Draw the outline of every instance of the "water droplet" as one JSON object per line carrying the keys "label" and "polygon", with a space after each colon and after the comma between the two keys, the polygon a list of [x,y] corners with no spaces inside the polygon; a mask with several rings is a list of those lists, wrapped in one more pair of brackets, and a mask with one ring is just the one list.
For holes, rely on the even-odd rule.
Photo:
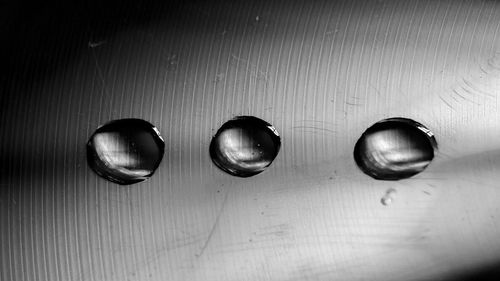
{"label": "water droplet", "polygon": [[402,118],[391,118],[378,122],[366,130],[355,145],[354,154],[354,158],[359,168],[366,174],[376,179],[383,180],[398,180],[408,178],[423,171],[427,167],[434,157],[434,150],[437,149],[437,144],[433,135],[429,130],[421,124],[410,119]]}
{"label": "water droplet", "polygon": [[392,204],[393,200],[394,202],[394,197],[396,193],[396,190],[392,188],[391,188],[387,190],[385,194],[381,199],[381,203],[386,206]]}
{"label": "water droplet", "polygon": [[250,116],[240,116],[223,124],[211,141],[210,148],[210,153],[213,163],[224,171],[234,176],[245,177],[249,177],[262,172],[269,166],[278,154],[281,144],[280,138],[278,133],[274,127],[268,123],[258,118]]}
{"label": "water droplet", "polygon": [[139,119],[122,119],[112,121],[98,128],[90,138],[87,144],[87,160],[89,165],[97,174],[106,179],[119,184],[127,185],[143,181],[152,176],[154,172],[159,165],[163,157],[165,144],[157,129],[153,125],[146,121]]}

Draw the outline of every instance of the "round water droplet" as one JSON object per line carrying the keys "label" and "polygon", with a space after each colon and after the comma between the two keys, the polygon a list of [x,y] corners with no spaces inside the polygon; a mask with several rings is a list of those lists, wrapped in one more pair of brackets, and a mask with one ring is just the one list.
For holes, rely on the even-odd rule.
{"label": "round water droplet", "polygon": [[398,180],[410,177],[421,172],[427,167],[434,157],[434,150],[437,149],[437,144],[433,135],[426,127],[421,124],[410,119],[402,118],[390,118],[379,122],[367,129],[362,135],[356,144],[354,150],[354,159],[360,169],[366,174],[376,179],[383,180]]}
{"label": "round water droplet", "polygon": [[159,165],[163,157],[165,144],[157,129],[153,125],[146,121],[139,119],[122,119],[112,121],[98,128],[90,138],[87,144],[87,160],[89,165],[97,174],[106,179],[119,184],[126,185],[143,181],[152,176],[154,172]]}
{"label": "round water droplet", "polygon": [[242,177],[249,177],[262,172],[269,166],[278,154],[281,144],[279,135],[274,127],[270,124],[258,118],[249,116],[240,116],[223,124],[211,141],[210,148],[210,155],[214,164],[224,171],[232,175]]}

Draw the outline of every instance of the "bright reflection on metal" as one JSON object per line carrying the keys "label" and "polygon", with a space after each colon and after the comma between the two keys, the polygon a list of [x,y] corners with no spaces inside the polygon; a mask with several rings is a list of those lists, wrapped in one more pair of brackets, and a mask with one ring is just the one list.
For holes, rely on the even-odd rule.
{"label": "bright reflection on metal", "polygon": [[225,123],[217,132],[210,145],[210,153],[212,160],[219,168],[232,175],[242,177],[249,177],[262,172],[270,165],[277,155],[281,146],[280,138],[275,128],[268,123],[255,117],[247,116],[241,116]]}
{"label": "bright reflection on metal", "polygon": [[136,183],[144,180],[150,177],[154,172],[160,163],[164,152],[164,142],[156,128],[151,124],[143,120],[137,119],[122,119],[110,122],[98,128],[90,138],[87,144],[87,158],[89,166],[99,175],[104,178],[113,182],[124,185]]}
{"label": "bright reflection on metal", "polygon": [[438,148],[433,134],[421,124],[410,119],[402,118],[392,118],[378,122],[366,130],[355,145],[354,154],[354,158],[359,168],[366,174],[376,179],[383,180],[398,180],[411,177],[421,172],[427,167],[434,157],[434,150]]}

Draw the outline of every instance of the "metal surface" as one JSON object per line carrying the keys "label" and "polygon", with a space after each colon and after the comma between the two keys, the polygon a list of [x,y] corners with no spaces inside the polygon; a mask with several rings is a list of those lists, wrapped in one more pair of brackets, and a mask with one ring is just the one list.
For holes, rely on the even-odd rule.
{"label": "metal surface", "polygon": [[[121,280],[457,280],[494,267],[500,263],[500,142],[500,41],[499,37],[500,9],[498,1],[181,1],[170,3],[54,4],[8,4],[2,12],[2,94],[0,101],[0,280]],[[140,118],[156,126],[165,139],[165,155],[154,175],[144,182],[124,187],[97,176],[87,165],[86,142],[98,126],[120,118]],[[378,181],[362,173],[353,160],[354,145],[365,130],[378,121],[393,117],[406,117],[426,125],[434,134],[440,147],[431,163],[423,172],[401,181]],[[280,132],[282,148],[270,167],[258,175],[247,178],[234,177],[215,167],[209,155],[211,138],[226,121],[242,116],[255,116],[272,124]]]}

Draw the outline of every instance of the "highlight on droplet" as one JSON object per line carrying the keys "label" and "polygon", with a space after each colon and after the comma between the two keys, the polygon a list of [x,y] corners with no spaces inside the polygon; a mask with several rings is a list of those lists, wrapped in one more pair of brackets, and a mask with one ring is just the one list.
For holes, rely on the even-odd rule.
{"label": "highlight on droplet", "polygon": [[131,118],[111,121],[101,126],[92,134],[87,143],[87,161],[92,170],[102,177],[112,182],[123,185],[129,185],[143,181],[151,177],[159,165],[163,157],[165,145],[164,141],[156,127],[144,120]]}

